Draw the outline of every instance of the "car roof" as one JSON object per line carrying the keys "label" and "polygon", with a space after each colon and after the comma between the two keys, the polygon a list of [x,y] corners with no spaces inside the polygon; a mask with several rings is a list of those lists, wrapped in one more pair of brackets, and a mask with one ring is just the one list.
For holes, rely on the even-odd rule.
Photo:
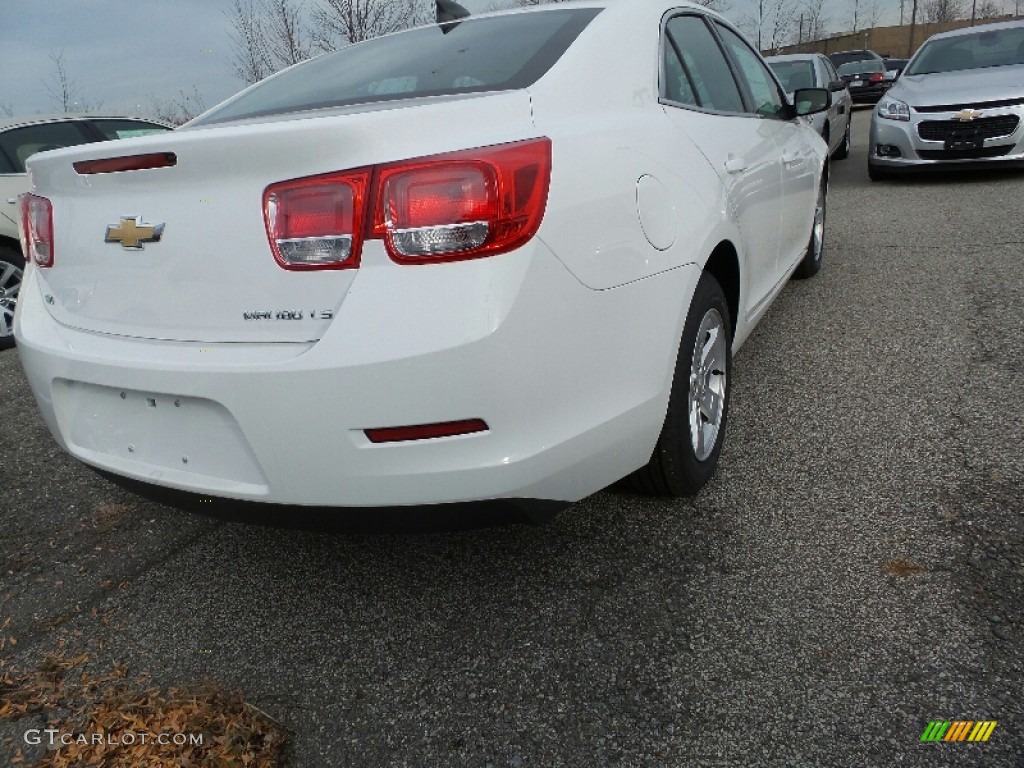
{"label": "car roof", "polygon": [[81,120],[102,119],[136,120],[172,128],[174,127],[160,120],[132,115],[76,113],[61,113],[48,115],[38,114],[7,118],[0,118],[0,132],[12,128],[45,123],[65,122]]}
{"label": "car roof", "polygon": [[1024,27],[1024,19],[1018,19],[1005,22],[978,25],[940,33],[930,36],[925,42],[936,39],[944,39],[954,37],[968,36],[986,32]]}
{"label": "car roof", "polygon": [[800,53],[796,54],[785,54],[765,57],[765,61],[812,61],[824,56],[824,54],[818,53]]}

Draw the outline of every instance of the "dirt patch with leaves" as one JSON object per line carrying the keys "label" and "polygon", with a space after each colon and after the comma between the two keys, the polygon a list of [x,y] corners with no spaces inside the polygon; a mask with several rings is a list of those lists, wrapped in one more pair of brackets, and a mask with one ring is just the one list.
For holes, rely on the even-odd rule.
{"label": "dirt patch with leaves", "polygon": [[88,673],[88,654],[74,656],[56,653],[47,655],[35,669],[0,668],[0,722],[24,722],[36,746],[27,746],[25,742],[8,745],[11,765],[44,768],[77,768],[84,765],[99,768],[278,768],[284,764],[285,730],[275,720],[245,701],[240,693],[226,691],[210,682],[188,687],[162,689],[151,685],[145,677],[132,678],[120,664],[100,674]]}

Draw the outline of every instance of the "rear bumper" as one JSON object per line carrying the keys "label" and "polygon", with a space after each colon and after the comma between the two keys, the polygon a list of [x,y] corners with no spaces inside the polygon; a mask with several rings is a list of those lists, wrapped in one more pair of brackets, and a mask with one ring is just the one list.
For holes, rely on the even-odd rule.
{"label": "rear bumper", "polygon": [[[357,507],[420,505],[495,499],[577,500],[615,481],[647,461],[663,421],[680,327],[700,270],[691,265],[610,290],[594,291],[580,284],[537,238],[521,251],[489,259],[412,268],[392,267],[362,270],[330,328],[318,342],[305,344],[199,344],[122,338],[75,330],[57,323],[46,309],[38,270],[28,269],[15,328],[21,359],[42,415],[55,439],[74,456],[100,469],[145,482],[213,496],[302,505]],[[401,443],[372,444],[364,429],[483,418],[487,432]],[[429,275],[445,292],[422,295],[398,290],[392,269]]]}

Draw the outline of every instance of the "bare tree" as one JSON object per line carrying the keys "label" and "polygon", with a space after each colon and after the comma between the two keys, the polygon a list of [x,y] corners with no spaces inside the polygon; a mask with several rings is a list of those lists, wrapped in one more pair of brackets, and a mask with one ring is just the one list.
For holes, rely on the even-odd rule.
{"label": "bare tree", "polygon": [[235,75],[245,82],[251,84],[283,68],[299,62],[310,57],[312,50],[311,34],[306,23],[303,4],[294,0],[234,0],[226,14],[232,28],[233,48],[231,63]]}
{"label": "bare tree", "polygon": [[802,8],[803,20],[803,40],[821,40],[827,35],[829,19],[825,7],[826,0],[805,0]]}
{"label": "bare tree", "polygon": [[165,99],[158,99],[152,95],[149,112],[152,117],[176,125],[182,124],[194,118],[206,110],[204,96],[194,84],[190,93],[180,88],[178,95]]}
{"label": "bare tree", "polygon": [[59,53],[51,52],[48,57],[54,66],[55,70],[49,82],[43,82],[46,93],[62,112],[66,113],[71,112],[77,99],[77,83],[73,81],[68,73],[63,51]]}
{"label": "bare tree", "polygon": [[940,23],[958,20],[964,18],[965,14],[965,9],[963,0],[927,0],[922,7],[925,22],[932,23]]}
{"label": "bare tree", "polygon": [[799,25],[796,0],[758,0],[756,17],[748,15],[739,19],[738,26],[756,45],[760,51],[776,50],[796,38]]}
{"label": "bare tree", "polygon": [[848,27],[852,33],[856,33],[860,27],[861,13],[861,0],[853,0],[853,5],[849,12],[849,16],[847,17]]}
{"label": "bare tree", "polygon": [[428,20],[423,7],[415,0],[323,0],[321,5],[312,11],[316,30],[314,34],[315,44],[324,51],[331,51],[350,43],[355,43],[403,29]]}
{"label": "bare tree", "polygon": [[293,65],[310,57],[312,50],[311,34],[305,24],[302,4],[293,5],[291,0],[264,0],[263,7],[265,18],[265,35],[268,51],[274,65],[280,68]]}
{"label": "bare tree", "polygon": [[231,63],[235,75],[248,84],[254,83],[274,72],[269,56],[266,38],[260,16],[252,0],[233,0],[230,10],[226,14],[233,30],[233,51]]}
{"label": "bare tree", "polygon": [[981,0],[976,7],[976,18],[980,18],[985,19],[1001,17],[1004,13],[1001,3],[996,0]]}
{"label": "bare tree", "polygon": [[878,26],[882,15],[882,10],[877,0],[869,0],[862,6],[862,29],[872,29]]}
{"label": "bare tree", "polygon": [[771,21],[769,28],[770,35],[769,48],[775,52],[792,39],[798,24],[798,16],[795,4],[790,0],[772,0],[769,4],[770,17]]}

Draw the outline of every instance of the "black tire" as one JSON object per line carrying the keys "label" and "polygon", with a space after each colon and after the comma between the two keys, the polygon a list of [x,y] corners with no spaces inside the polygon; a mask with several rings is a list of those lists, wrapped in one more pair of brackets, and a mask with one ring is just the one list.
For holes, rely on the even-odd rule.
{"label": "black tire", "polygon": [[19,250],[6,245],[0,244],[0,349],[10,348],[14,345],[13,324],[13,317],[18,295],[20,290],[25,263]]}
{"label": "black tire", "polygon": [[[658,496],[691,496],[700,491],[714,473],[724,440],[728,413],[732,358],[731,354],[732,336],[729,307],[720,285],[712,275],[706,272],[700,278],[693,296],[681,338],[667,411],[661,433],[648,464],[635,472],[632,477],[634,486],[646,493]],[[691,430],[691,395],[696,398],[700,390],[710,394],[710,401],[716,404],[717,425],[710,446],[706,440],[702,444],[703,459],[699,456]],[[690,380],[698,350],[706,351],[699,362],[701,369],[705,359],[710,365],[696,385]],[[712,419],[705,420],[703,408],[696,408],[695,417],[710,430]],[[711,330],[700,335],[702,326]]]}
{"label": "black tire", "polygon": [[824,246],[825,224],[827,210],[828,178],[826,172],[821,181],[815,208],[815,214],[810,237],[805,255],[794,272],[793,277],[797,279],[806,279],[811,277],[819,271],[821,266]]}
{"label": "black tire", "polygon": [[850,152],[852,141],[852,115],[849,115],[846,128],[842,142],[836,149],[832,156],[833,160],[842,160],[847,158]]}

